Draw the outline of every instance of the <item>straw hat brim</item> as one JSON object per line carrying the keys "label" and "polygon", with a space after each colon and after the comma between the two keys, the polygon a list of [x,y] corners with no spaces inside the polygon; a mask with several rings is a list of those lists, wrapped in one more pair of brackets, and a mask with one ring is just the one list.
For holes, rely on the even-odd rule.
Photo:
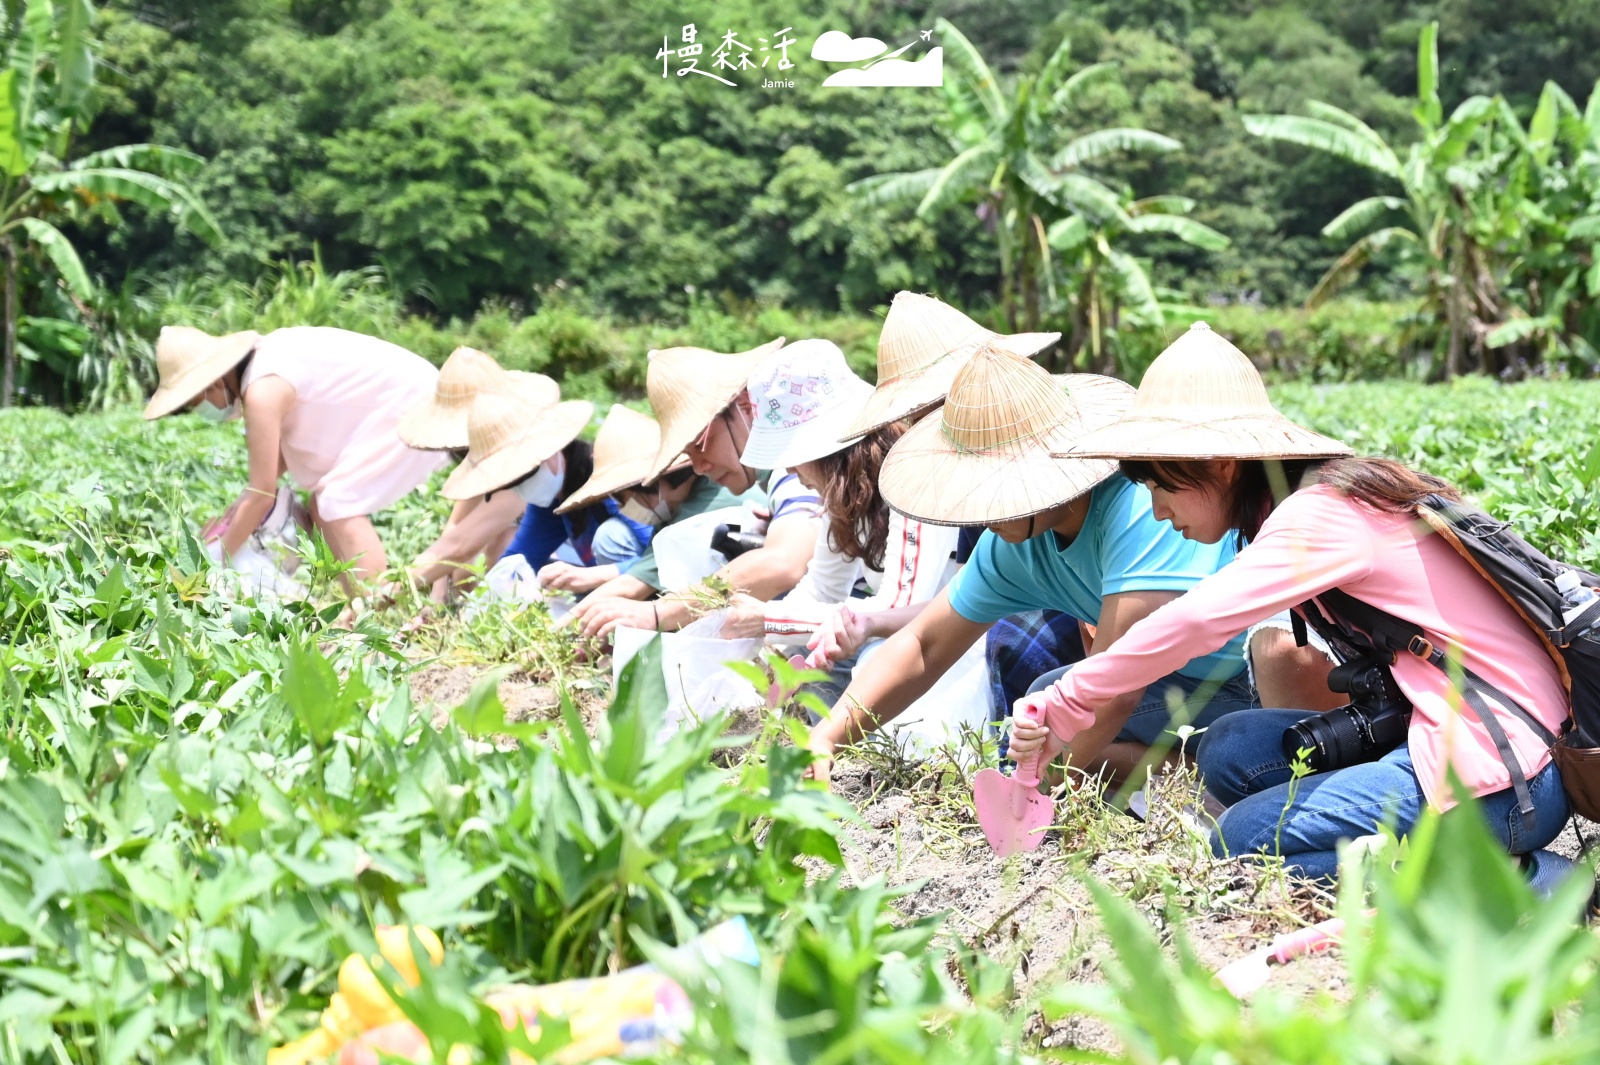
{"label": "straw hat brim", "polygon": [[[426,450],[458,450],[468,447],[468,416],[471,404],[456,408],[441,406],[435,393],[406,412],[397,424],[398,435],[409,447]],[[541,374],[513,371],[507,374],[518,394],[541,406],[548,406],[559,402],[559,386],[550,378]]]}
{"label": "straw hat brim", "polygon": [[587,401],[565,401],[539,411],[539,417],[514,439],[491,454],[474,459],[470,454],[447,479],[441,490],[444,497],[458,500],[491,493],[521,479],[577,438],[593,417],[594,405]]}
{"label": "straw hat brim", "polygon": [[200,395],[216,380],[239,364],[260,342],[262,335],[254,331],[245,331],[214,338],[215,348],[203,358],[158,387],[143,410],[144,420],[154,420],[176,412]]}
{"label": "straw hat brim", "polygon": [[1061,336],[1060,332],[999,334],[987,331],[923,368],[901,376],[893,381],[879,384],[858,417],[851,423],[842,439],[852,440],[891,423],[909,418],[943,401],[957,374],[977,350],[985,343],[1021,357],[1030,357],[1057,342]]}
{"label": "straw hat brim", "polygon": [[[635,460],[611,464],[596,469],[589,479],[554,511],[558,514],[566,514],[626,490],[647,483],[647,478],[639,473],[644,464]],[[662,471],[662,475],[690,465],[688,459],[681,456]]]}
{"label": "straw hat brim", "polygon": [[1055,375],[1054,380],[1069,392],[1079,412],[1082,425],[1061,427],[1022,447],[985,450],[962,450],[943,433],[943,417],[928,417],[907,431],[888,453],[880,473],[880,490],[887,504],[909,518],[937,525],[978,526],[1019,519],[1059,506],[1087,492],[1116,472],[1116,463],[1109,460],[1055,457],[1087,432],[1104,427],[1121,416],[1133,400],[1134,389],[1122,382],[1094,374]]}
{"label": "straw hat brim", "polygon": [[735,355],[720,355],[706,367],[706,376],[691,390],[681,395],[670,412],[656,411],[661,425],[661,442],[655,458],[642,480],[655,480],[683,455],[687,447],[705,431],[711,423],[748,385],[749,379],[769,357],[782,348],[786,338],[780,337],[750,351]]}
{"label": "straw hat brim", "polygon": [[1254,459],[1339,457],[1354,454],[1351,446],[1301,427],[1280,415],[1252,412],[1242,415],[1214,417],[1203,422],[1151,415],[1129,415],[1098,431],[1086,434],[1057,454],[1067,457],[1162,460]]}

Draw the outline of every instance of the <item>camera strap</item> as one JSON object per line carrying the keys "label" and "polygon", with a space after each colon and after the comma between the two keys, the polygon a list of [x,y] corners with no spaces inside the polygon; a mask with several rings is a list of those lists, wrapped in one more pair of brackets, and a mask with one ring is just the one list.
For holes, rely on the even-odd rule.
{"label": "camera strap", "polygon": [[[1429,663],[1454,682],[1453,673],[1459,673],[1458,691],[1484,727],[1508,771],[1525,829],[1532,827],[1535,812],[1527,779],[1506,733],[1487,698],[1491,698],[1525,724],[1550,747],[1558,737],[1509,696],[1465,666],[1458,654],[1454,664],[1440,647],[1427,638],[1421,627],[1391,615],[1334,587],[1319,596],[1332,615],[1325,616],[1315,601],[1302,605],[1315,625],[1320,618],[1336,628],[1343,642],[1356,647],[1369,646],[1387,653],[1390,662],[1402,651]],[[1352,629],[1352,624],[1365,631],[1365,635]]]}
{"label": "camera strap", "polygon": [[1306,618],[1298,611],[1290,611],[1291,628],[1296,646],[1300,648],[1307,647],[1309,642]]}

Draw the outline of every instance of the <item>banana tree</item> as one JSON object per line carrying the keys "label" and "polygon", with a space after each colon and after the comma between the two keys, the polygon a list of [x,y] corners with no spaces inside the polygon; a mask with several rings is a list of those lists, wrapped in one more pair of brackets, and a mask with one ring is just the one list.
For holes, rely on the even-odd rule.
{"label": "banana tree", "polygon": [[1364,167],[1394,182],[1401,195],[1380,194],[1350,205],[1321,230],[1325,237],[1349,245],[1315,287],[1305,305],[1314,309],[1355,278],[1371,259],[1390,246],[1406,247],[1419,255],[1424,267],[1426,305],[1448,322],[1448,343],[1444,369],[1447,374],[1465,372],[1469,346],[1487,369],[1483,337],[1504,312],[1491,250],[1475,240],[1471,219],[1471,197],[1494,168],[1489,150],[1495,119],[1502,113],[1498,100],[1480,95],[1469,96],[1446,118],[1438,92],[1437,23],[1431,23],[1419,34],[1417,96],[1413,111],[1419,137],[1401,153],[1355,115],[1321,101],[1307,101],[1307,115],[1245,115],[1242,122],[1256,136],[1316,149]]}
{"label": "banana tree", "polygon": [[1485,345],[1506,359],[1529,363],[1563,364],[1575,374],[1600,370],[1600,352],[1588,338],[1600,335],[1600,152],[1600,82],[1595,86],[1583,111],[1555,82],[1547,82],[1526,127],[1504,103],[1498,125],[1517,154],[1505,169],[1496,216],[1507,221],[1496,236],[1516,252],[1509,265],[1508,317],[1485,336]]}
{"label": "banana tree", "polygon": [[130,203],[170,213],[175,222],[210,243],[221,239],[217,224],[186,180],[204,163],[198,156],[179,149],[149,144],[125,145],[70,159],[74,137],[91,119],[95,65],[90,41],[96,12],[89,0],[66,0],[59,12],[49,0],[27,0],[8,5],[4,61],[0,65],[0,257],[3,261],[3,376],[0,380],[0,406],[11,406],[16,388],[18,304],[24,264],[52,277],[79,303],[91,297],[96,289],[74,246],[57,222],[119,222],[118,203]]}
{"label": "banana tree", "polygon": [[1008,91],[971,42],[946,20],[938,19],[935,28],[947,59],[944,128],[954,155],[942,165],[917,171],[880,174],[855,182],[849,187],[866,207],[917,202],[916,215],[927,220],[962,203],[978,199],[980,216],[993,226],[1000,250],[1000,301],[1009,329],[1035,329],[1039,325],[1041,288],[1053,300],[1049,224],[1069,214],[1080,214],[1095,221],[1120,214],[1117,191],[1083,171],[1083,167],[1120,151],[1171,152],[1182,147],[1175,139],[1144,129],[1106,127],[1062,141],[1057,132],[1090,87],[1115,75],[1113,63],[1094,63],[1070,73],[1070,43],[1064,39],[1037,75],[1018,77]]}
{"label": "banana tree", "polygon": [[1069,281],[1071,325],[1067,349],[1079,367],[1106,374],[1128,371],[1120,359],[1119,330],[1124,325],[1140,329],[1161,329],[1166,312],[1142,263],[1124,248],[1135,238],[1146,235],[1168,236],[1207,251],[1221,251],[1230,245],[1228,237],[1189,217],[1196,202],[1184,197],[1167,195],[1117,203],[1117,210],[1093,221],[1083,214],[1055,221],[1047,232],[1048,244],[1055,250],[1059,271]]}

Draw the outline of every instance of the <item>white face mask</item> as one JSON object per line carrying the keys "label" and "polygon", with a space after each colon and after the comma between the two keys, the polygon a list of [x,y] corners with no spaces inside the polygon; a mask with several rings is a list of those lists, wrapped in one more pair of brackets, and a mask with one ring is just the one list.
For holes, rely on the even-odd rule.
{"label": "white face mask", "polygon": [[554,503],[564,482],[565,468],[564,457],[559,454],[552,459],[545,462],[529,477],[515,486],[516,493],[529,505],[546,508]]}
{"label": "white face mask", "polygon": [[635,497],[631,497],[619,506],[619,513],[635,523],[652,527],[659,527],[670,518],[670,510],[664,500],[659,500],[652,506],[648,506]]}
{"label": "white face mask", "polygon": [[193,409],[195,413],[205,421],[217,424],[225,423],[234,419],[240,415],[241,411],[239,400],[235,400],[224,407],[219,407],[208,400],[203,400]]}

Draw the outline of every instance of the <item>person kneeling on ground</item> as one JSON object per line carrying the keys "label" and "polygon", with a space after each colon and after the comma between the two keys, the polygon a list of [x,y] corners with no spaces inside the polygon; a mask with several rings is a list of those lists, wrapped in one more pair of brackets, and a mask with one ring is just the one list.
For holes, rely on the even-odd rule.
{"label": "person kneeling on ground", "polygon": [[[913,520],[889,510],[878,491],[878,472],[887,453],[906,428],[896,421],[845,444],[840,438],[860,414],[874,388],[850,371],[839,347],[820,339],[791,344],[749,387],[758,409],[776,412],[778,416],[757,418],[740,458],[751,466],[790,468],[823,499],[827,523],[802,581],[781,600],[763,601],[748,595],[735,596],[721,631],[726,638],[765,636],[769,643],[803,645],[822,629],[864,638],[868,618],[878,625],[892,624],[932,599],[951,577],[958,531]],[[845,680],[861,640],[857,639],[838,672]],[[850,598],[859,579],[874,593],[865,599]]]}
{"label": "person kneeling on ground", "polygon": [[545,563],[556,550],[570,552],[576,557],[612,561],[597,554],[597,532],[610,515],[604,507],[593,507],[565,517],[555,516],[553,507],[586,481],[592,471],[590,444],[576,438],[592,417],[593,405],[585,401],[565,401],[543,408],[515,395],[483,393],[474,399],[469,418],[470,448],[467,456],[444,484],[442,494],[454,500],[511,491],[527,509],[506,555],[521,554],[532,564]]}
{"label": "person kneeling on ground", "polygon": [[[832,715],[811,730],[810,747],[821,757],[811,772],[823,775],[835,749],[892,720],[924,692],[997,620],[1026,610],[1047,608],[1065,611],[1096,625],[1094,652],[1104,652],[1132,625],[1221,568],[1234,555],[1232,545],[1193,545],[1152,515],[1149,492],[1117,474],[1113,462],[1052,458],[1085,432],[1112,422],[1127,407],[1133,389],[1109,378],[1079,374],[1054,378],[1034,362],[986,346],[958,373],[942,411],[911,428],[892,449],[879,478],[883,496],[894,509],[924,522],[987,527],[967,565],[922,614],[886,642],[867,668],[857,672]],[[1188,723],[1203,727],[1226,713],[1255,705],[1240,655],[1242,635],[1190,661],[1175,662],[1139,689],[1127,692],[1072,752],[1073,766],[1093,772],[1106,767],[1114,776],[1130,771],[1162,734],[1174,726],[1172,701],[1184,707]]]}
{"label": "person kneeling on ground", "polygon": [[[767,517],[765,546],[740,554],[712,575],[737,590],[763,600],[776,598],[798,585],[814,552],[821,521],[821,502],[789,469],[761,470],[746,466],[740,458],[756,415],[747,385],[782,348],[782,338],[751,351],[733,355],[686,347],[650,352],[646,389],[661,426],[661,443],[648,476],[652,479],[685,454],[697,473],[714,481],[730,492],[742,495],[759,485],[765,488]],[[695,619],[696,596],[680,592],[650,603],[605,593],[604,587],[574,607],[585,637],[605,638],[618,626],[675,632]]]}
{"label": "person kneeling on ground", "polygon": [[1256,709],[1223,716],[1201,738],[1196,757],[1207,788],[1229,808],[1219,817],[1211,842],[1218,856],[1279,852],[1292,873],[1331,881],[1337,874],[1337,845],[1390,823],[1403,836],[1429,806],[1442,811],[1456,804],[1450,773],[1477,799],[1493,831],[1512,854],[1532,855],[1541,880],[1568,863],[1545,849],[1568,820],[1568,801],[1549,746],[1568,718],[1567,692],[1553,659],[1495,587],[1416,516],[1415,507],[1431,493],[1458,500],[1454,487],[1388,459],[1350,457],[1351,448],[1293,424],[1273,408],[1258,374],[1244,354],[1200,323],[1150,365],[1133,408],[1121,422],[1079,440],[1067,453],[1122,459],[1125,475],[1150,487],[1156,513],[1198,544],[1241,538],[1249,542],[1226,569],[1127,630],[1115,645],[1081,663],[1051,687],[1018,703],[1012,751],[1019,758],[1052,752],[1098,730],[1129,692],[1155,680],[1175,666],[1220,646],[1243,627],[1308,602],[1337,613],[1335,591],[1415,626],[1467,676],[1487,682],[1495,695],[1463,696],[1447,671],[1417,653],[1400,653],[1387,671],[1410,710],[1390,749],[1363,752],[1374,760],[1332,767],[1296,780],[1285,747],[1285,729],[1306,716],[1298,710]]}

